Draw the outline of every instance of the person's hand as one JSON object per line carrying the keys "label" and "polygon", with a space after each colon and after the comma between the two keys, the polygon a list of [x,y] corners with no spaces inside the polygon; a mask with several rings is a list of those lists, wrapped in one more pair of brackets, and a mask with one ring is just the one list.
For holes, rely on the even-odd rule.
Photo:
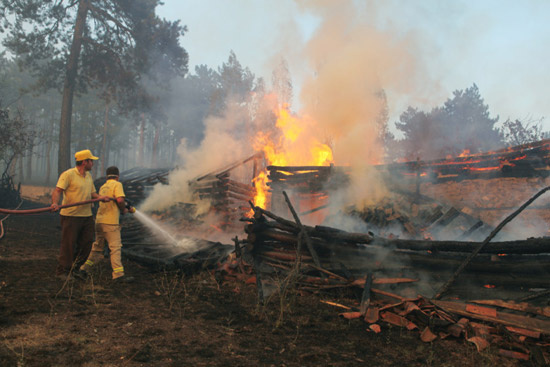
{"label": "person's hand", "polygon": [[108,202],[112,200],[113,200],[113,198],[106,196],[100,196],[99,199],[103,202]]}
{"label": "person's hand", "polygon": [[57,204],[51,204],[50,208],[50,212],[57,212],[59,209],[59,205]]}

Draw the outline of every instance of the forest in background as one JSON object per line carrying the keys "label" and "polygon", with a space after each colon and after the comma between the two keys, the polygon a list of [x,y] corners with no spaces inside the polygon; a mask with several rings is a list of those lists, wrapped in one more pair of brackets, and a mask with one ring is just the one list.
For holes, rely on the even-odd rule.
{"label": "forest in background", "polygon": [[[186,27],[159,19],[155,16],[156,0],[139,0],[139,4],[128,2],[82,0],[68,3],[60,0],[51,2],[31,1],[16,3],[2,0],[1,11],[13,17],[13,23],[6,22],[0,29],[6,38],[2,41],[6,50],[0,55],[0,156],[3,178],[8,177],[15,182],[52,185],[57,178],[63,150],[69,150],[71,156],[77,150],[90,149],[101,158],[92,173],[97,178],[109,164],[117,164],[122,171],[135,167],[173,167],[183,163],[177,149],[184,140],[187,147],[198,146],[204,137],[206,118],[224,116],[229,107],[239,110],[238,117],[243,125],[254,125],[259,118],[273,125],[275,116],[266,110],[265,95],[276,96],[279,105],[288,104],[292,111],[293,89],[291,68],[283,58],[268,82],[239,63],[236,53],[230,52],[227,61],[219,66],[198,65],[193,71],[188,71],[188,55],[178,41],[185,35]],[[399,121],[389,121],[386,94],[382,89],[375,93],[383,105],[376,122],[379,138],[385,148],[385,164],[398,160],[433,159],[459,154],[466,150],[473,153],[540,140],[549,134],[542,131],[542,118],[499,121],[499,116],[491,116],[476,84],[456,90],[444,104],[429,111],[423,111],[411,106],[400,115]],[[63,116],[66,111],[67,82],[81,7],[87,7],[88,15],[81,31],[82,50],[77,60],[68,126]],[[69,133],[69,148],[61,140],[64,133]],[[36,26],[29,29],[24,24]]]}

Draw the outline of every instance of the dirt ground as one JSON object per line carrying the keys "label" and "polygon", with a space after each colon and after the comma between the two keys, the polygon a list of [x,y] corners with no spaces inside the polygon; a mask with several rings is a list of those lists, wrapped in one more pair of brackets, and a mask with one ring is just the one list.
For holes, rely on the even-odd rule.
{"label": "dirt ground", "polygon": [[0,241],[0,366],[299,366],[530,366],[531,362],[522,362],[501,357],[491,348],[478,354],[474,345],[460,339],[447,339],[423,344],[418,333],[384,325],[380,334],[367,331],[367,324],[361,320],[345,320],[339,316],[339,309],[320,302],[321,298],[350,305],[352,299],[341,300],[338,295],[293,294],[281,301],[274,300],[265,305],[258,305],[255,285],[217,280],[215,276],[205,271],[191,276],[165,271],[155,271],[129,260],[125,260],[126,271],[137,279],[131,284],[112,284],[109,263],[103,262],[90,280],[63,282],[54,277],[60,233],[58,215],[48,213],[41,215],[13,215],[3,222],[6,233]]}

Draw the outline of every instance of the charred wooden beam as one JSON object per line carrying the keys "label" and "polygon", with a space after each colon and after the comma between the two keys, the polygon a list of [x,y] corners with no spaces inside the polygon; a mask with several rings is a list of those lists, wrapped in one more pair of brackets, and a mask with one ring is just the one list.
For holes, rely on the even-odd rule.
{"label": "charred wooden beam", "polygon": [[527,201],[519,208],[502,221],[481,244],[479,244],[469,256],[464,260],[450,279],[439,290],[434,298],[439,299],[442,295],[455,280],[459,275],[462,271],[483,248],[503,227],[525,209],[529,205],[539,197],[550,189],[550,185],[540,191]]}
{"label": "charred wooden beam", "polygon": [[[418,251],[433,251],[472,253],[482,242],[447,241],[415,240],[393,239],[388,239],[379,237],[375,237],[371,244],[389,248],[393,248]],[[516,241],[507,241],[487,243],[479,253],[492,254],[537,254],[550,253],[550,238],[544,237],[542,238],[531,238],[526,240]]]}
{"label": "charred wooden beam", "polygon": [[509,313],[501,312],[491,308],[482,309],[473,307],[469,307],[468,303],[448,301],[430,300],[433,304],[449,312],[475,319],[477,319],[492,322],[499,324],[529,329],[540,332],[546,335],[550,335],[550,321],[528,317],[520,315],[516,315]]}

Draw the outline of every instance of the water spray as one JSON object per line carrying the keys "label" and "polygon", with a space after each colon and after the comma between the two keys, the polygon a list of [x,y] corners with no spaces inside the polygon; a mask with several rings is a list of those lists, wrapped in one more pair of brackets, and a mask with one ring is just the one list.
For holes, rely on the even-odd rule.
{"label": "water spray", "polygon": [[198,241],[194,238],[185,236],[181,238],[176,238],[174,234],[170,233],[167,229],[162,227],[158,222],[143,212],[136,209],[129,204],[127,207],[130,213],[130,208],[132,209],[136,219],[146,226],[155,234],[163,238],[166,244],[173,247],[173,250],[178,251],[184,250],[185,252],[190,253],[198,251],[207,246],[203,241]]}
{"label": "water spray", "polygon": [[175,245],[179,241],[171,234],[150,217],[144,213],[134,208],[134,216],[142,223],[152,230],[156,234],[161,236],[170,243]]}

